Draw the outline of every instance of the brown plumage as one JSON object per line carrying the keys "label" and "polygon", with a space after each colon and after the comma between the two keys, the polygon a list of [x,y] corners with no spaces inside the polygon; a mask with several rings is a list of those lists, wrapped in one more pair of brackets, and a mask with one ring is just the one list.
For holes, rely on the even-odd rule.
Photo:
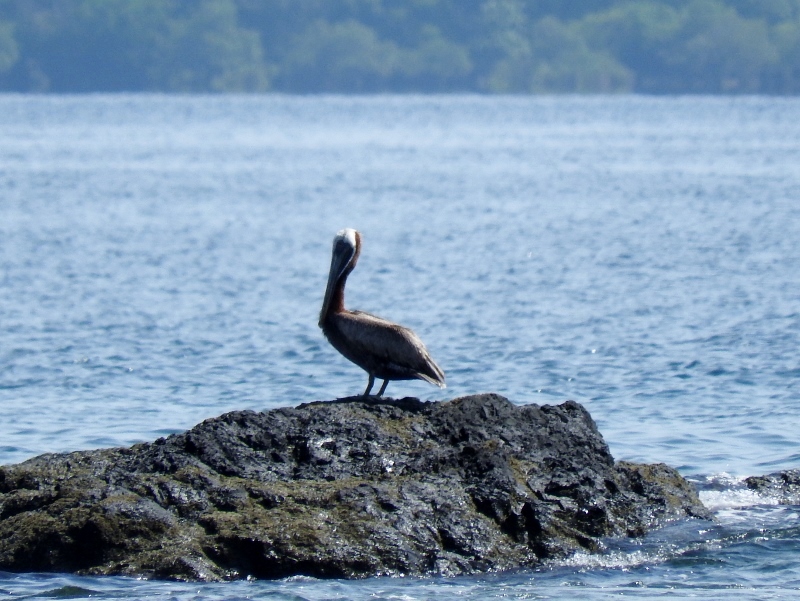
{"label": "brown plumage", "polygon": [[368,373],[369,379],[364,395],[369,395],[376,377],[385,380],[377,395],[382,396],[390,380],[421,379],[443,388],[445,384],[444,373],[430,357],[423,343],[412,330],[376,316],[360,311],[350,311],[344,308],[344,290],[347,277],[356,265],[361,249],[361,236],[355,229],[343,229],[334,237],[331,266],[319,321],[319,325],[329,342],[343,355]]}

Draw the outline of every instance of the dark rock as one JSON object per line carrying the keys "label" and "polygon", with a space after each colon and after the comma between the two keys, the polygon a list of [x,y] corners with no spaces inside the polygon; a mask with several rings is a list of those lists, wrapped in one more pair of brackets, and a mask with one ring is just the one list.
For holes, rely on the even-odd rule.
{"label": "dark rock", "polygon": [[668,466],[615,462],[589,414],[576,402],[554,406],[516,406],[500,396],[487,393],[439,403],[354,398],[257,413],[243,410],[205,421],[187,432],[132,447],[43,456],[0,469],[0,569],[12,571],[69,571],[87,574],[119,574],[191,580],[216,580],[250,576],[269,578],[298,574],[343,578],[400,574],[459,574],[533,566],[545,559],[565,556],[577,550],[599,550],[604,537],[640,535],[671,520],[689,517],[710,518],[691,485]]}
{"label": "dark rock", "polygon": [[783,505],[793,505],[800,504],[800,470],[794,469],[763,476],[754,476],[745,479],[745,485],[750,489]]}

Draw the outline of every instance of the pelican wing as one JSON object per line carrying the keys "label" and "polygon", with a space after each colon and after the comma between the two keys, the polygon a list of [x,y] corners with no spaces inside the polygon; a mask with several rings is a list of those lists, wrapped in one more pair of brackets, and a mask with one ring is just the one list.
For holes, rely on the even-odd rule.
{"label": "pelican wing", "polygon": [[395,371],[407,373],[411,377],[420,378],[441,387],[444,387],[444,373],[432,359],[420,338],[411,330],[382,318],[360,311],[355,311],[337,315],[338,326],[354,352],[362,357],[370,357],[378,364],[382,364]]}

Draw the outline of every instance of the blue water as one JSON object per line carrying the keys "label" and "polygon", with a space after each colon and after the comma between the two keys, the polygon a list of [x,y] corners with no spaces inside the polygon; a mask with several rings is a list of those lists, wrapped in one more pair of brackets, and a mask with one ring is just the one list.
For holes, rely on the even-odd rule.
{"label": "blue water", "polygon": [[688,522],[655,533],[643,541],[609,541],[608,552],[528,572],[455,579],[375,579],[353,583],[297,579],[204,585],[30,574],[0,574],[0,597],[329,600],[334,599],[598,599],[626,597],[790,599],[800,591],[800,508],[747,494],[740,478],[800,465],[800,98],[515,97],[47,96],[3,96],[0,102],[0,465],[48,452],[126,445],[186,429],[203,419],[236,409],[267,409],[362,392],[367,376],[328,346],[316,325],[334,232],[353,226],[363,234],[364,252],[348,284],[347,306],[373,312],[413,327],[447,375],[448,388],[441,391],[422,382],[392,382],[386,394],[439,399],[493,390],[518,403],[582,402],[592,413],[617,459],[669,463],[697,482],[719,523]]}

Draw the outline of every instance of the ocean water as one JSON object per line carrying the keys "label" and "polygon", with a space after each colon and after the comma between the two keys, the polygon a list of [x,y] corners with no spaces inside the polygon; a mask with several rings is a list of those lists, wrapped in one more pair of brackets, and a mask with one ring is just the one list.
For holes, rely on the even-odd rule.
{"label": "ocean water", "polygon": [[608,551],[528,571],[471,578],[250,581],[208,585],[49,574],[0,574],[0,596],[10,598],[361,600],[688,598],[794,599],[800,590],[800,508],[744,491],[741,478],[800,466],[800,99],[755,97],[618,97],[34,96],[0,95],[0,464],[20,462],[37,454],[133,444],[184,430],[206,418],[239,409],[261,410],[361,393],[367,376],[329,347],[316,325],[335,231],[347,226],[361,230],[365,248],[348,284],[347,304],[413,327],[448,376],[445,391],[420,382],[390,382],[387,395],[442,399],[491,390],[519,403],[582,402],[591,412],[617,459],[668,463],[696,482],[718,521],[678,523],[640,540],[608,541]]}

